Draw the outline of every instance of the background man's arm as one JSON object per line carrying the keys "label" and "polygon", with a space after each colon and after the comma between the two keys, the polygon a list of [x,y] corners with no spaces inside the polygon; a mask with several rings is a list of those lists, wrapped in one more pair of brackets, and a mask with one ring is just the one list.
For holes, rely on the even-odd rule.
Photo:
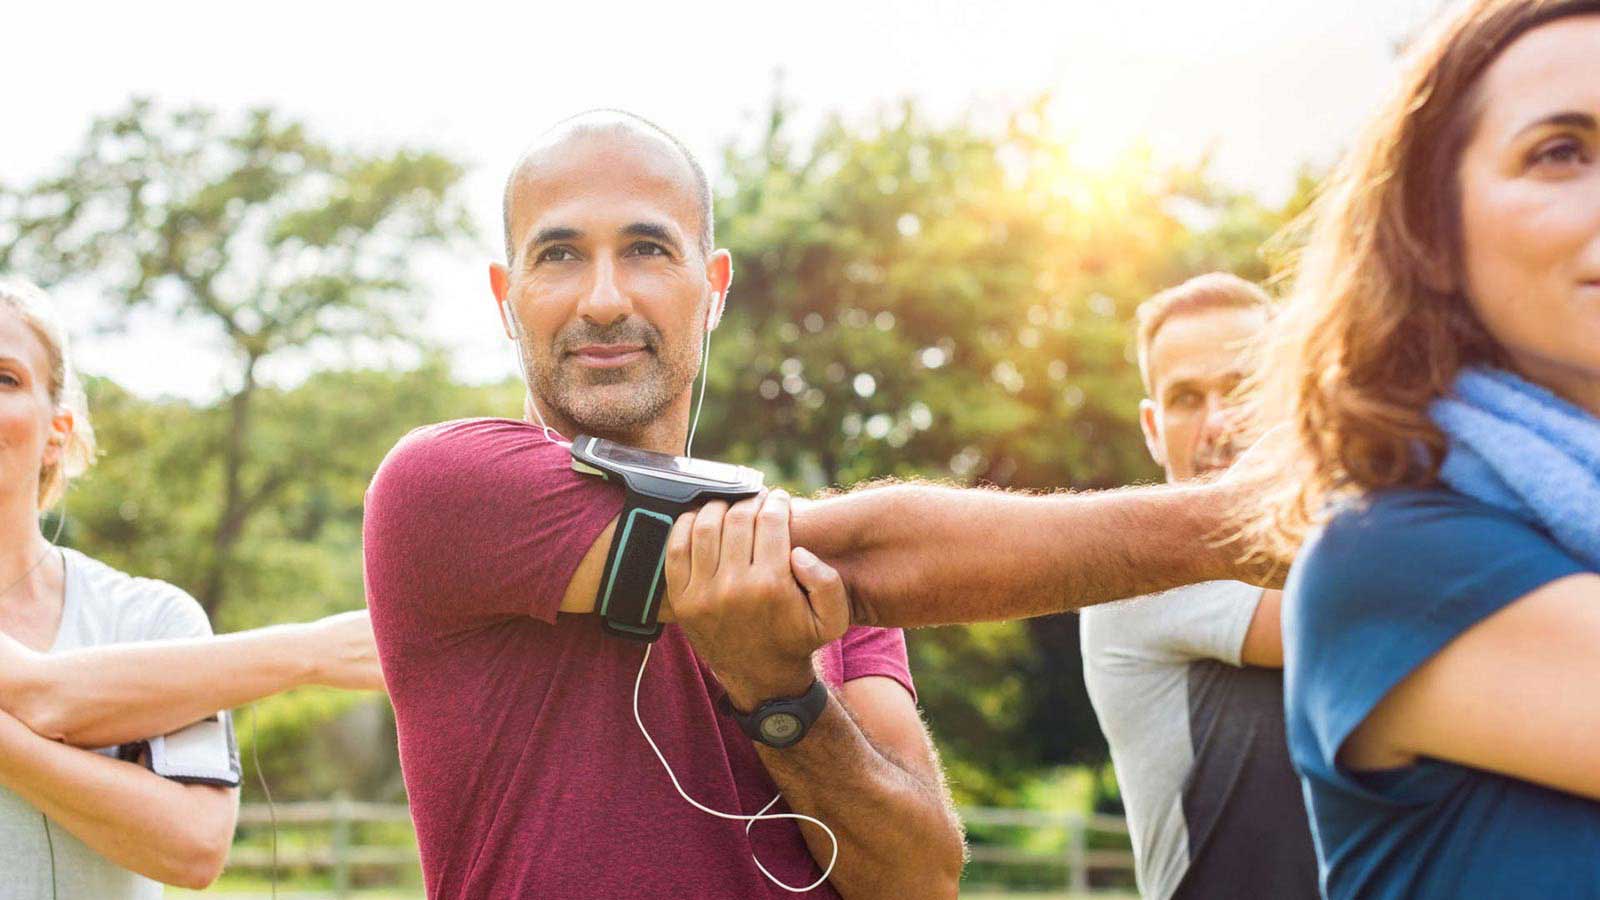
{"label": "background man's arm", "polygon": [[1240,488],[1226,481],[1202,485],[1157,486],[1089,493],[1039,496],[918,484],[874,488],[796,505],[793,516],[793,544],[811,550],[840,572],[849,591],[854,623],[905,627],[1020,618],[1048,614],[1202,581],[1223,579],[1258,580],[1261,575],[1244,569],[1237,546],[1218,546],[1213,538],[1220,532]]}
{"label": "background man's arm", "polygon": [[[792,514],[793,545],[807,548],[841,573],[850,594],[853,623],[902,627],[1002,620],[1044,615],[1209,580],[1232,579],[1264,584],[1270,574],[1243,564],[1237,545],[1219,546],[1213,538],[1225,528],[1225,513],[1237,499],[1238,486],[1222,482],[1202,485],[1154,486],[1078,494],[1034,495],[918,484],[871,488],[817,500],[794,499]],[[562,612],[591,612],[615,522],[595,542],[570,583],[560,608]],[[662,608],[662,620],[670,621],[670,608]]]}
{"label": "background man's arm", "polygon": [[1241,646],[1240,658],[1243,665],[1282,669],[1284,664],[1284,655],[1282,631],[1282,590],[1269,589],[1264,591],[1257,605]]}
{"label": "background man's arm", "polygon": [[383,689],[368,613],[358,611],[334,615],[311,623],[276,626],[219,636],[105,645],[50,654],[35,652],[0,633],[0,706],[42,736],[82,747],[103,747],[169,733],[212,715],[294,687],[316,684],[355,689]]}

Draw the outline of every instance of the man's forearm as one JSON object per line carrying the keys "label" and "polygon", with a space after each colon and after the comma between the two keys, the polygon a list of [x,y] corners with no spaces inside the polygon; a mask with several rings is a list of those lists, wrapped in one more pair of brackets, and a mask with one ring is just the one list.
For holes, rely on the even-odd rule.
{"label": "man's forearm", "polygon": [[[757,750],[792,810],[825,821],[839,839],[838,861],[829,881],[845,900],[915,897],[933,899],[956,896],[965,853],[960,824],[945,801],[941,786],[914,776],[874,747],[837,699],[831,696],[827,707],[801,742],[780,750],[757,744]],[[826,834],[811,824],[801,823],[799,827],[819,867],[826,867],[832,848]]]}
{"label": "man's forearm", "polygon": [[1233,563],[1234,551],[1214,544],[1232,498],[1226,485],[1156,486],[1102,492],[1038,496],[1004,492],[910,484],[875,488],[796,505],[792,517],[793,544],[811,550],[840,572],[851,595],[852,619],[858,624],[904,627],[1012,619],[1054,613],[1205,580],[1241,577],[1243,568]]}
{"label": "man's forearm", "polygon": [[236,807],[235,793],[222,788],[182,785],[157,776],[145,768],[44,739],[10,716],[0,711],[0,785],[4,785],[85,844],[115,864],[163,882],[199,889],[210,883],[222,869],[232,837]]}

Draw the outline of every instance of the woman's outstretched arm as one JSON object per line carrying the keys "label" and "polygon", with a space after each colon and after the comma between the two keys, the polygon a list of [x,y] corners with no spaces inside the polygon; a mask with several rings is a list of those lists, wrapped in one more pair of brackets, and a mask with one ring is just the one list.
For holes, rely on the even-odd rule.
{"label": "woman's outstretched arm", "polygon": [[219,636],[105,645],[49,654],[33,651],[0,633],[0,706],[42,736],[82,747],[107,746],[169,733],[212,715],[291,688],[310,685],[369,690],[384,689],[366,610],[333,615],[310,623],[279,625]]}

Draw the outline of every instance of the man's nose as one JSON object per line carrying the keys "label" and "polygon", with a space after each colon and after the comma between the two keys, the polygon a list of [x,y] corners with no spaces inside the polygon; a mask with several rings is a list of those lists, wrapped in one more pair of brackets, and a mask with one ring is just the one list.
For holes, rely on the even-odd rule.
{"label": "man's nose", "polygon": [[608,325],[628,315],[630,311],[630,305],[618,282],[616,266],[608,259],[602,258],[594,268],[592,281],[580,301],[577,313],[588,322],[602,326]]}
{"label": "man's nose", "polygon": [[1225,395],[1219,392],[1209,392],[1206,398],[1206,408],[1201,430],[1201,440],[1207,443],[1214,443],[1222,439],[1232,431],[1237,415],[1237,408],[1230,403]]}

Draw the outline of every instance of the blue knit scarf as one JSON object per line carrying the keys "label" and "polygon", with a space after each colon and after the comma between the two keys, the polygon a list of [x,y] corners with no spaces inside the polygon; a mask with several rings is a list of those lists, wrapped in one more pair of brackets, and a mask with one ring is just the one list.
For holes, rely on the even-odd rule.
{"label": "blue knit scarf", "polygon": [[1449,439],[1448,451],[1440,472],[1441,480],[1452,489],[1509,512],[1541,527],[1565,550],[1592,570],[1600,571],[1600,419],[1557,396],[1506,371],[1472,367],[1460,373],[1451,394],[1430,404],[1429,415]]}

